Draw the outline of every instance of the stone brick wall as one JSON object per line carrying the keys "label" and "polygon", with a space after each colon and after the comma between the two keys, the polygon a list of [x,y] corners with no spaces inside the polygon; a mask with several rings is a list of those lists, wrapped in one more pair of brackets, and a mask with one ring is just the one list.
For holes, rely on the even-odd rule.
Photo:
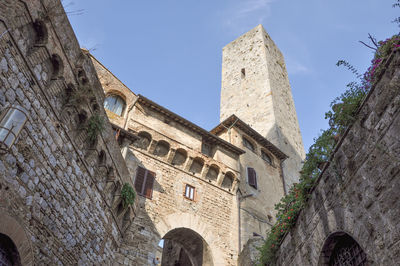
{"label": "stone brick wall", "polygon": [[[28,120],[14,146],[8,151],[0,156],[0,196],[1,232],[11,238],[19,251],[22,265],[103,264],[117,263],[118,253],[123,233],[131,223],[134,215],[134,208],[121,209],[119,191],[123,183],[130,182],[129,174],[109,124],[105,124],[106,128],[95,143],[89,144],[84,126],[95,113],[107,119],[102,106],[104,95],[90,59],[81,51],[62,7],[60,1],[26,1],[4,0],[0,4],[0,111],[4,111],[9,105],[19,105],[26,109]],[[85,95],[81,102],[72,104],[71,99],[83,91]]]}
{"label": "stone brick wall", "polygon": [[221,122],[232,114],[236,115],[290,157],[283,162],[283,171],[287,189],[299,178],[298,172],[301,168],[301,162],[305,155],[304,149],[289,81],[283,56],[278,48],[260,24],[258,26],[231,42],[223,48],[221,97],[220,116]]}
{"label": "stone brick wall", "polygon": [[279,251],[278,265],[327,265],[331,251],[332,239],[336,236],[344,233],[356,240],[367,256],[368,265],[398,265],[400,253],[400,209],[398,205],[400,194],[400,94],[400,56],[398,51],[386,64],[386,71],[369,95],[362,107],[355,123],[342,139],[334,154],[332,161],[325,169],[317,185],[313,191],[306,207],[300,214],[295,227],[284,239]]}

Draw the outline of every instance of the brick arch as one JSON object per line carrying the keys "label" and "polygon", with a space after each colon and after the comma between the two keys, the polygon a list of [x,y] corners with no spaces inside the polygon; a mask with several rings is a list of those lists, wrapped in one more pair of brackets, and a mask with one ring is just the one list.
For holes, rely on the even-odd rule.
{"label": "brick arch", "polygon": [[18,251],[22,265],[34,265],[32,249],[30,241],[28,236],[24,229],[17,220],[12,217],[4,210],[0,209],[0,233],[5,235],[9,237],[13,242]]}
{"label": "brick arch", "polygon": [[218,245],[216,236],[209,226],[206,225],[199,216],[193,214],[183,213],[174,213],[161,218],[155,225],[155,227],[162,239],[168,232],[174,229],[183,228],[191,229],[202,237],[211,249],[212,256],[214,265],[225,265],[226,263],[223,258],[227,254],[224,254]]}

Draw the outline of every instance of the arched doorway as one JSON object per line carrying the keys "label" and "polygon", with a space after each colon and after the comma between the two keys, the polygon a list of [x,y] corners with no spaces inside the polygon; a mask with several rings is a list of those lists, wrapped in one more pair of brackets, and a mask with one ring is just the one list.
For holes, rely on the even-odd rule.
{"label": "arched doorway", "polygon": [[340,266],[368,266],[366,255],[360,246],[351,236],[344,232],[336,232],[328,237],[323,247],[319,261],[319,265]]}
{"label": "arched doorway", "polygon": [[209,246],[203,238],[199,234],[192,230],[187,228],[177,228],[168,232],[163,238],[163,247],[161,263],[162,266],[200,266],[202,265],[213,266],[213,262],[212,257],[211,250]]}
{"label": "arched doorway", "polygon": [[0,233],[0,265],[3,266],[14,266],[21,265],[20,257],[17,249],[15,245],[11,239],[6,235]]}

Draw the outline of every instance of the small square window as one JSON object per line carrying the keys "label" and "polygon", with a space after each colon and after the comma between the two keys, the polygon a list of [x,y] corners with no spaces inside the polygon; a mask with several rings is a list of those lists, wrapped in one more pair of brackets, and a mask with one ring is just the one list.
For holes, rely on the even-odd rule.
{"label": "small square window", "polygon": [[185,187],[184,197],[191,200],[194,200],[195,190],[195,188],[193,186],[187,185]]}

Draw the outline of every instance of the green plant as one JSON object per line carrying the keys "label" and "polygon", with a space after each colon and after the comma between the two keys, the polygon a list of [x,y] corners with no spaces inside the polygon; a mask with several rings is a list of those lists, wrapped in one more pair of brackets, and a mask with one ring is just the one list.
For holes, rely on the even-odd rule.
{"label": "green plant", "polygon": [[121,191],[121,195],[123,206],[123,208],[127,208],[129,204],[130,205],[133,205],[136,195],[134,190],[130,184],[126,183],[125,183]]}
{"label": "green plant", "polygon": [[105,126],[104,118],[98,114],[97,113],[93,115],[92,115],[88,121],[87,120],[87,125],[86,127],[88,140],[92,143],[96,142],[98,136],[104,130]]}
{"label": "green plant", "polygon": [[[355,122],[357,113],[365,97],[373,85],[378,81],[380,74],[385,69],[383,64],[395,48],[400,50],[400,36],[397,34],[383,41],[377,42],[372,36],[368,36],[376,48],[362,43],[375,51],[374,57],[371,62],[371,68],[370,66],[363,76],[350,64],[343,60],[338,61],[337,65],[346,67],[357,76],[360,82],[353,82],[347,85],[346,91],[334,100],[331,104],[331,110],[325,113],[325,117],[329,122],[329,129],[322,131],[321,135],[314,140],[314,144],[310,146],[305,162],[300,173],[300,179],[298,184],[294,184],[287,194],[283,197],[279,203],[275,205],[277,222],[268,233],[265,242],[259,249],[260,252],[259,265],[275,265],[276,253],[284,237],[291,229],[295,225],[297,217],[306,204],[316,180],[321,173],[320,164],[329,161],[332,152],[338,140],[338,137],[344,134],[347,128]],[[333,168],[340,183],[341,176],[337,169],[335,162],[333,162]],[[400,0],[396,0],[394,7],[400,7]]]}

